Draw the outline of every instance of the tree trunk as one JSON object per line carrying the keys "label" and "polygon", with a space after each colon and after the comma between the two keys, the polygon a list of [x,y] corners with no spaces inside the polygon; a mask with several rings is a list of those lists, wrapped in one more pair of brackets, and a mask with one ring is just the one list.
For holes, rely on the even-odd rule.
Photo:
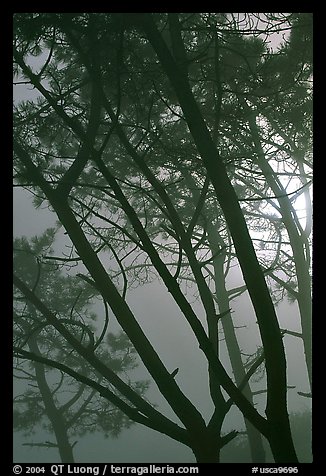
{"label": "tree trunk", "polygon": [[[223,315],[221,322],[225,338],[225,340],[234,376],[237,386],[241,384],[246,374],[241,357],[241,352],[232,320],[231,313],[226,313],[230,308],[230,300],[225,286],[224,267],[224,260],[225,256],[223,253],[217,255],[213,263],[214,269],[216,296],[219,307],[219,313]],[[262,437],[259,431],[245,418],[245,423],[249,444],[252,462],[257,463],[261,463],[265,462],[265,451],[263,446]],[[219,236],[218,232],[208,219],[208,238],[213,256],[217,254],[224,243]],[[253,404],[253,396],[248,383],[242,391],[250,403]]]}
{"label": "tree trunk", "polygon": [[[215,279],[215,290],[220,314],[226,313],[230,306],[230,300],[225,285],[224,267],[225,253],[219,252],[224,245],[223,240],[215,226],[213,226],[207,214],[204,206],[202,212],[206,219],[207,227],[207,234],[212,256],[216,256],[213,262]],[[230,314],[226,314],[221,320],[227,348],[232,368],[236,383],[239,387],[245,376],[245,371],[241,357],[241,353],[232,320]],[[265,462],[265,452],[261,433],[244,417],[250,450],[252,462],[261,463]],[[200,195],[195,182],[188,170],[184,168],[183,175],[187,184],[189,189],[192,191],[195,203],[197,203]],[[251,390],[249,384],[244,387],[243,393],[252,405],[253,401]]]}
{"label": "tree trunk", "polygon": [[277,427],[276,427],[271,431],[271,435],[269,439],[269,442],[275,462],[278,463],[294,463],[293,459],[288,451],[288,443],[289,435],[283,433],[279,431]]}
{"label": "tree trunk", "polygon": [[212,438],[211,436],[206,436],[201,439],[200,443],[197,444],[192,447],[192,450],[195,456],[197,463],[220,463],[220,449],[218,445]]}
{"label": "tree trunk", "polygon": [[[34,362],[35,371],[37,382],[44,404],[46,414],[50,421],[54,432],[58,449],[62,463],[74,463],[73,448],[69,441],[64,419],[61,413],[57,408],[53,400],[51,391],[47,383],[44,369],[44,365],[36,362]],[[36,339],[32,334],[28,341],[31,352],[41,356]]]}
{"label": "tree trunk", "polygon": [[310,388],[312,384],[312,314],[311,289],[311,280],[309,270],[309,266],[306,260],[304,249],[304,237],[300,235],[292,214],[293,210],[292,204],[284,188],[277,177],[265,156],[261,143],[259,132],[256,122],[256,113],[250,109],[246,102],[241,101],[248,113],[248,121],[256,150],[258,164],[265,177],[268,184],[275,195],[280,197],[278,200],[283,223],[287,231],[292,250],[298,285],[298,289],[297,298],[301,320],[302,336]]}
{"label": "tree trunk", "polygon": [[[258,261],[254,248],[237,196],[229,179],[223,162],[214,143],[196,102],[186,77],[178,67],[155,25],[150,14],[143,14],[138,17],[147,36],[160,61],[162,68],[166,73],[175,91],[198,151],[201,156],[221,207],[231,234],[245,282],[256,314],[264,349],[267,379],[267,400],[266,413],[268,422],[273,426],[278,426],[278,433],[282,433],[284,441],[283,450],[288,456],[289,461],[296,462],[297,458],[293,443],[288,419],[287,402],[286,358],[279,326],[274,306],[261,268]],[[276,436],[273,429],[269,433],[270,437]],[[278,463],[279,452],[275,456]]]}

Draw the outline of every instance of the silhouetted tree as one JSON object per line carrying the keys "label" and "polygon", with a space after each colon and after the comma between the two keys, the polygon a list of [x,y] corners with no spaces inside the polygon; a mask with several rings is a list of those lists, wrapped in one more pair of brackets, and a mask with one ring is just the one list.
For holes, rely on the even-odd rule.
{"label": "silhouetted tree", "polygon": [[[25,382],[24,390],[14,398],[14,427],[29,436],[35,431],[35,427],[40,424],[55,437],[55,442],[48,441],[24,443],[32,447],[58,448],[62,463],[74,462],[73,448],[77,442],[71,443],[72,438],[96,431],[103,431],[106,437],[110,436],[116,437],[122,429],[130,427],[132,421],[122,412],[105,400],[97,398],[97,391],[77,381],[38,362],[30,362],[24,367],[20,360],[15,367],[15,378]],[[51,228],[40,237],[35,237],[29,242],[26,238],[14,239],[14,271],[26,281],[38,296],[43,296],[47,303],[56,313],[57,318],[74,333],[75,337],[82,342],[85,338],[90,340],[94,349],[98,349],[101,360],[118,374],[127,375],[136,365],[135,351],[124,333],[117,335],[108,330],[108,311],[105,304],[105,318],[101,332],[96,331],[94,324],[96,316],[89,308],[98,292],[78,276],[64,276],[61,269],[50,261],[44,262],[43,258],[46,253],[49,259],[52,253],[51,245],[55,235]],[[15,345],[21,347],[27,344],[30,352],[39,356],[46,355],[71,366],[83,376],[92,377],[92,370],[77,359],[66,347],[62,336],[49,327],[35,307],[22,297],[15,296],[14,308],[14,325]],[[144,380],[130,383],[142,395],[148,386]],[[99,333],[99,337],[95,340],[94,333]],[[101,383],[102,379],[100,376],[96,382]]]}
{"label": "silhouetted tree", "polygon": [[[15,350],[17,356],[45,364],[62,371],[96,390],[133,420],[155,429],[190,447],[198,462],[218,462],[221,448],[237,435],[234,431],[222,437],[220,428],[232,404],[236,404],[247,420],[269,441],[275,462],[293,462],[297,460],[291,434],[286,401],[287,392],[286,363],[282,338],[271,294],[248,227],[254,222],[247,219],[235,174],[238,166],[237,160],[225,158],[226,149],[232,154],[242,140],[240,170],[247,154],[249,170],[255,176],[254,161],[261,168],[263,182],[259,197],[268,200],[275,183],[282,194],[275,171],[272,175],[274,182],[268,182],[269,169],[256,161],[262,159],[255,121],[249,121],[254,105],[245,97],[262,86],[259,70],[265,46],[257,40],[244,41],[242,35],[266,33],[266,27],[253,27],[250,15],[243,18],[224,14],[18,14],[15,21],[16,30],[14,55],[17,72],[40,92],[42,98],[33,103],[21,103],[15,110],[15,173],[17,181],[37,194],[36,205],[46,201],[57,216],[72,243],[73,251],[69,261],[80,261],[88,272],[81,277],[97,290],[109,306],[134,346],[148,371],[182,425],[165,417],[106,366],[98,355],[57,318],[49,304],[22,277],[14,276],[14,285],[43,317],[45,321],[63,337],[72,350],[119,392],[123,398],[68,365],[18,346]],[[160,277],[190,326],[207,361],[209,386],[214,411],[208,423],[178,385],[176,372],[166,368],[135,318],[126,298],[129,285],[126,269],[133,258],[143,266],[147,259]],[[209,281],[204,273],[200,244],[207,238],[213,248],[214,226],[219,219],[224,224],[227,247],[231,243],[256,315],[263,350],[239,383],[239,376],[234,383],[221,364],[218,334],[219,318]],[[266,418],[260,415],[243,393],[249,379],[264,360],[266,371]],[[179,274],[185,260],[196,284],[206,319],[205,327],[180,288]],[[298,20],[296,16],[282,15],[272,18],[265,14],[272,33]],[[202,187],[194,207],[194,194],[182,175],[185,167]],[[31,55],[38,55],[42,51],[48,51],[47,58],[38,72],[28,65]],[[174,242],[173,264],[166,263],[166,241]],[[209,214],[210,226],[202,226],[204,204],[213,209],[214,215]],[[175,201],[174,188],[182,180],[183,199]],[[289,222],[283,209],[282,220],[289,234]],[[246,190],[257,190],[251,176]],[[192,239],[201,229],[204,233],[202,241]],[[111,264],[114,259],[120,269],[114,274]],[[187,205],[193,207],[193,214],[181,211]],[[223,252],[220,239],[215,253]]]}

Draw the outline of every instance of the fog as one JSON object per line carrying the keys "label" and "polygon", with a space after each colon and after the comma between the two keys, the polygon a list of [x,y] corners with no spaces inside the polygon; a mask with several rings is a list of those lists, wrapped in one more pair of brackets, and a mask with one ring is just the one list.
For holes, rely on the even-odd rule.
{"label": "fog", "polygon": [[[192,402],[207,422],[211,418],[214,407],[210,396],[206,358],[201,350],[188,323],[161,280],[157,278],[150,282],[128,290],[126,299],[138,322],[165,366],[171,372],[178,368],[175,379],[182,391]],[[89,433],[82,437],[70,436],[70,443],[76,443],[73,449],[75,461],[81,463],[195,463],[195,456],[188,447],[160,433],[138,424],[134,424],[128,429],[123,429],[118,436],[105,438],[102,432]],[[287,361],[288,388],[288,408],[290,414],[311,412],[311,399],[300,396],[298,392],[310,392],[303,347],[301,339],[285,334],[283,338]],[[16,186],[13,192],[13,233],[14,237],[41,235],[48,227],[57,227],[57,216],[47,208],[46,203],[35,209],[31,192]],[[61,463],[58,449],[31,446],[35,443],[54,442],[55,438],[41,425],[36,425],[32,434],[27,436],[15,430],[13,437],[13,459],[15,463]],[[254,311],[248,293],[244,293],[231,302],[232,317],[242,354],[248,356],[254,354],[260,344],[260,337]],[[239,451],[241,459],[241,434],[246,429],[242,415],[234,404],[226,416],[222,429],[222,434],[234,430],[241,432],[239,436],[221,452],[221,462],[233,462],[232,451]],[[301,333],[298,305],[285,299],[275,307],[280,327]],[[180,424],[178,419],[162,396],[155,383],[151,381],[150,386],[145,395],[146,399],[171,420]],[[265,418],[266,394],[266,381],[264,373],[259,379],[254,375],[250,381],[251,390],[262,393],[254,396],[255,407]],[[203,325],[206,329],[205,312],[197,297],[195,286],[181,284],[181,287]],[[35,101],[40,94],[36,89],[22,84],[17,84],[14,89],[14,103],[28,99]],[[72,245],[62,226],[58,232],[54,246],[55,254],[60,255]],[[228,290],[244,284],[239,266],[230,269],[227,279]],[[138,366],[127,375],[133,381],[150,379],[150,375],[139,358]],[[220,337],[220,349],[221,361],[231,377],[232,371],[221,328]],[[45,48],[39,56],[27,59],[35,74],[47,59],[49,50]],[[99,334],[103,327],[104,317],[103,304],[98,300],[92,306],[98,317],[96,325]],[[275,50],[289,33],[270,35],[269,42]],[[14,396],[25,392],[27,388],[26,382],[14,378]],[[121,328],[110,310],[109,332],[117,332]],[[299,461],[302,456],[301,443],[297,442]],[[249,449],[245,447],[245,461],[250,461]],[[308,461],[311,455],[304,453],[303,460]],[[300,435],[309,442],[309,435]],[[274,461],[268,452],[267,461]],[[311,428],[305,428],[308,434]],[[302,206],[299,202],[294,206]]]}
{"label": "fog", "polygon": [[[127,300],[137,319],[165,365],[171,371],[178,367],[179,371],[175,378],[183,391],[198,408],[206,420],[210,417],[213,408],[209,394],[207,378],[207,365],[190,328],[161,281],[156,280],[150,283],[129,291]],[[166,436],[135,423],[130,429],[122,431],[118,438],[105,438],[99,433],[92,434],[79,439],[74,449],[76,462],[168,462],[173,463],[194,462],[194,456],[190,449]],[[14,235],[31,237],[42,232],[48,227],[55,226],[56,216],[45,207],[34,210],[31,194],[25,190],[14,189],[14,212],[13,219]],[[288,391],[289,412],[303,412],[310,408],[310,400],[297,395],[297,391],[308,391],[308,380],[306,375],[303,348],[300,340],[287,334],[284,338],[288,369],[288,384],[296,387]],[[258,335],[253,309],[246,292],[232,302],[233,320],[239,328],[237,332],[242,350],[248,354],[256,350]],[[14,435],[14,462],[59,462],[58,450],[24,446],[24,443],[47,441],[53,441],[53,437],[37,426],[35,434],[27,438],[17,431]],[[300,331],[298,310],[296,304],[289,304],[285,299],[276,309],[281,327],[288,328],[294,331]],[[155,404],[159,405],[159,410],[177,422],[177,419],[153,382],[145,397]],[[223,431],[244,430],[243,417],[233,405],[225,420]],[[194,295],[194,291],[190,286],[187,290],[187,296],[198,315],[203,317],[203,309]],[[131,373],[134,379],[148,379],[149,375],[139,360],[139,367]],[[238,270],[232,270],[229,287],[235,287],[243,284],[241,275]],[[263,413],[265,406],[265,395],[255,396],[256,408]],[[222,361],[229,372],[231,371],[224,342],[221,342]],[[57,251],[67,245],[67,239],[62,230],[56,243]],[[254,391],[264,389],[264,379],[257,382],[253,378],[250,385]],[[110,315],[110,330],[116,330],[120,327],[115,321],[114,316]],[[101,328],[102,306],[99,302],[95,307]],[[22,384],[16,382],[15,392],[20,392]]]}

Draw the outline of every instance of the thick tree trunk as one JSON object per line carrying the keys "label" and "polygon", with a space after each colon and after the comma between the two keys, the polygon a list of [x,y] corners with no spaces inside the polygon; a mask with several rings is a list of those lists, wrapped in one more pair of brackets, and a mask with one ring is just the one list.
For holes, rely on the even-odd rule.
{"label": "thick tree trunk", "polygon": [[284,434],[275,427],[271,432],[271,435],[269,439],[269,442],[275,462],[278,463],[293,463],[293,459],[290,454],[288,450],[288,444],[289,434]]}
{"label": "thick tree trunk", "polygon": [[[288,419],[287,402],[286,359],[280,329],[272,300],[267,287],[263,273],[260,267],[242,211],[235,192],[229,179],[224,165],[221,159],[195,100],[186,77],[175,62],[149,14],[143,14],[140,19],[141,25],[156,53],[175,91],[187,122],[188,126],[215,190],[216,196],[222,209],[232,237],[243,276],[256,314],[264,349],[267,379],[267,404],[266,411],[267,419],[271,426],[269,435],[273,442],[279,433],[283,433],[283,453],[287,454],[288,461],[296,462],[297,458],[293,443]],[[274,457],[278,463],[279,452]]]}
{"label": "thick tree trunk", "polygon": [[200,443],[199,443],[191,448],[195,456],[197,463],[220,463],[220,449],[216,442],[213,442],[212,438],[207,436],[200,439]]}

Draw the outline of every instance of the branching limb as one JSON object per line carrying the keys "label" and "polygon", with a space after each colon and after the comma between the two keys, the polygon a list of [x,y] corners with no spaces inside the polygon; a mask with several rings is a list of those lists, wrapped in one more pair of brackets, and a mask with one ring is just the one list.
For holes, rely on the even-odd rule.
{"label": "branching limb", "polygon": [[[108,400],[125,414],[132,420],[150,428],[154,429],[171,436],[171,431],[173,428],[173,438],[183,443],[187,444],[188,440],[185,430],[179,427],[167,419],[161,426],[159,422],[147,417],[136,407],[132,407],[116,395],[108,388],[103,386],[91,379],[77,372],[65,365],[53,360],[37,355],[14,346],[13,350],[17,357],[44,364],[52,368],[55,368],[69,375],[78,381],[94,389],[103,397]],[[168,424],[171,428],[167,428]]]}

